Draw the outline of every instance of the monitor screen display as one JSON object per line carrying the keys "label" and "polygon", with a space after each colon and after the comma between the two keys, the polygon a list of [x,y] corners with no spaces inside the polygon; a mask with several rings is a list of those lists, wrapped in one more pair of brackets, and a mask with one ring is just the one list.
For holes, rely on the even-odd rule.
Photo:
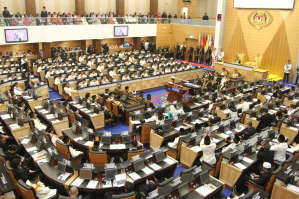
{"label": "monitor screen display", "polygon": [[128,36],[128,26],[114,26],[114,36],[117,37],[121,37]]}
{"label": "monitor screen display", "polygon": [[23,42],[27,42],[28,40],[28,33],[27,29],[5,29],[5,33],[6,43],[10,43]]}

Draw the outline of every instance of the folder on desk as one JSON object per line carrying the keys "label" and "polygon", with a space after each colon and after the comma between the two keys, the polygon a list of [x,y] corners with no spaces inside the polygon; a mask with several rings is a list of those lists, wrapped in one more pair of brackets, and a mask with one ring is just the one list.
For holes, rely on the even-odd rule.
{"label": "folder on desk", "polygon": [[242,170],[245,170],[247,167],[241,163],[237,163],[233,165]]}
{"label": "folder on desk", "polygon": [[141,179],[141,175],[140,177],[136,172],[131,172],[133,173],[128,174],[131,179],[132,177],[132,180],[137,181],[135,180]]}
{"label": "folder on desk", "polygon": [[176,161],[168,157],[163,160],[163,161],[168,164],[171,165],[175,163],[176,163]]}
{"label": "folder on desk", "polygon": [[58,175],[58,179],[63,180],[61,181],[66,181],[66,179],[72,174],[70,173],[65,173],[61,174],[59,177]]}
{"label": "folder on desk", "polygon": [[203,185],[197,188],[195,191],[202,196],[206,197],[207,196],[213,192],[215,190],[211,188],[206,184],[204,185]]}
{"label": "folder on desk", "polygon": [[148,167],[144,167],[142,170],[146,175],[150,175],[151,174],[155,172]]}
{"label": "folder on desk", "polygon": [[244,161],[250,164],[253,163],[254,160],[250,159],[251,158],[244,157],[243,160]]}

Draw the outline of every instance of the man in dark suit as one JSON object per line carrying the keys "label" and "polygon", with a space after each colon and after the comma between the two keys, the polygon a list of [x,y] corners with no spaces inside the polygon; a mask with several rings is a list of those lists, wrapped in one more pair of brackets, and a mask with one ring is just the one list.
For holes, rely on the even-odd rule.
{"label": "man in dark suit", "polygon": [[4,19],[6,27],[7,26],[11,25],[10,24],[10,19],[7,19],[12,17],[10,13],[7,8],[8,7],[4,7],[4,9],[2,15],[5,19]]}
{"label": "man in dark suit", "polygon": [[271,124],[274,120],[275,122],[275,118],[268,113],[268,108],[267,110],[266,108],[262,110],[262,114],[264,114],[260,117],[262,118],[257,119],[260,121],[258,126],[257,127],[257,131],[259,132],[263,129],[272,125]]}
{"label": "man in dark suit", "polygon": [[17,180],[22,179],[25,183],[28,178],[29,172],[29,170],[27,168],[23,167],[22,162],[23,164],[23,159],[19,156],[17,156],[10,161],[10,166],[14,169],[12,170],[14,175],[14,176],[16,179]]}
{"label": "man in dark suit", "polygon": [[255,173],[259,173],[260,169],[262,166],[264,162],[268,162],[272,164],[274,163],[274,151],[270,151],[270,144],[266,142],[264,143],[262,143],[262,148],[258,151],[257,156],[257,160],[255,164],[252,169],[253,172]]}
{"label": "man in dark suit", "polygon": [[209,20],[209,18],[206,12],[205,11],[203,18],[202,16],[202,20]]}

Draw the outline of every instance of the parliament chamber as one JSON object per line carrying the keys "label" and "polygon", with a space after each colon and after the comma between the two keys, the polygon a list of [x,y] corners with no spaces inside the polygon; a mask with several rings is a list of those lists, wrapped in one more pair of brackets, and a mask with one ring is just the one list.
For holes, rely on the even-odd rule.
{"label": "parliament chamber", "polygon": [[294,0],[251,0],[53,0],[49,1],[35,0],[0,0],[0,35],[0,126],[0,199],[155,199],[239,199],[299,199],[299,67],[299,45],[298,32],[299,3]]}

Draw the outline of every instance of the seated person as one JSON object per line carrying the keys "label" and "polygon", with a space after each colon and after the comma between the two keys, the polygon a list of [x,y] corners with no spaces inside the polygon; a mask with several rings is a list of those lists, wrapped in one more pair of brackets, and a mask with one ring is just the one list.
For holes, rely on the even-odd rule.
{"label": "seated person", "polygon": [[259,132],[263,129],[267,127],[270,127],[272,122],[273,122],[275,118],[274,118],[268,113],[268,109],[264,108],[263,107],[261,111],[263,115],[262,114],[261,118],[257,119],[260,121],[256,129],[257,129],[258,133]]}
{"label": "seated person", "polygon": [[215,157],[216,144],[212,142],[211,141],[210,134],[205,134],[202,140],[201,141],[200,146],[202,150],[203,154],[202,159],[202,161],[211,165],[217,164],[216,163],[216,155]]}
{"label": "seated person", "polygon": [[69,145],[69,150],[72,158],[75,158],[84,153],[82,152],[77,150],[72,147],[69,137],[65,136],[64,136],[62,140],[65,144]]}
{"label": "seated person", "polygon": [[5,151],[6,159],[6,160],[13,161],[11,160],[17,157],[19,157],[18,151],[19,149],[20,148],[16,145],[14,144],[10,144],[12,145],[9,145],[6,152]]}
{"label": "seated person", "polygon": [[272,164],[268,162],[263,162],[263,167],[261,173],[260,171],[260,175],[253,173],[249,176],[248,174],[244,173],[241,175],[236,184],[234,192],[235,190],[238,194],[238,195],[242,193],[247,192],[247,183],[250,179],[255,183],[260,186],[265,187],[267,184],[272,174],[271,173]]}
{"label": "seated person", "polygon": [[40,178],[37,172],[31,172],[30,174],[29,172],[28,180],[26,182],[27,185],[31,186],[35,190],[36,196],[40,199],[47,199],[55,196],[56,194],[57,196],[57,190],[55,189],[51,189],[43,184],[40,180]]}
{"label": "seated person", "polygon": [[274,152],[272,151],[270,151],[270,144],[268,142],[264,142],[261,144],[262,146],[258,152],[257,155],[257,160],[255,164],[252,169],[255,173],[258,173],[264,162],[270,162],[268,163],[273,164],[274,162]]}
{"label": "seated person", "polygon": [[240,142],[240,137],[236,135],[233,140],[233,142],[226,147],[222,149],[222,153],[224,153],[230,150],[232,150],[236,149],[236,145]]}
{"label": "seated person", "polygon": [[275,161],[284,162],[286,159],[286,153],[288,148],[288,144],[287,143],[284,135],[280,134],[278,138],[278,142],[280,143],[272,145],[270,149],[272,151],[274,151],[274,159]]}
{"label": "seated person", "polygon": [[8,146],[13,142],[13,138],[9,136],[1,134],[0,135],[0,148],[2,148],[4,152],[5,149],[6,151],[7,146]]}
{"label": "seated person", "polygon": [[23,162],[24,158],[19,156],[17,156],[10,161],[10,166],[11,166],[13,170],[12,169],[15,179],[17,180],[21,179],[25,182],[28,178],[29,171],[24,165],[23,167]]}

